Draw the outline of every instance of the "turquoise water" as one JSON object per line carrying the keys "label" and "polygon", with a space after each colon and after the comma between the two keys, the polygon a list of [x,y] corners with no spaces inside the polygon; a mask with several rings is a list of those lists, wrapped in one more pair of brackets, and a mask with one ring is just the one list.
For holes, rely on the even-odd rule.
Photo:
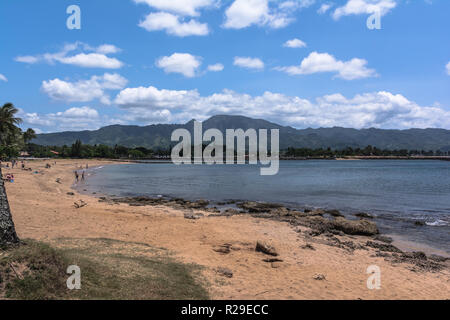
{"label": "turquoise water", "polygon": [[[216,201],[239,199],[283,203],[292,207],[315,207],[339,209],[350,216],[359,212],[368,212],[377,216],[377,222],[384,233],[404,236],[413,241],[417,241],[450,253],[450,162],[438,161],[426,161],[378,160],[376,161],[281,161],[279,175],[273,176],[260,176],[258,166],[243,165],[199,166],[192,165],[176,166],[172,164],[138,164],[106,166],[97,170],[92,170],[85,187],[87,191],[119,196],[141,195],[178,197],[188,199],[206,199]],[[425,222],[425,226],[417,227],[414,222],[418,220]]]}

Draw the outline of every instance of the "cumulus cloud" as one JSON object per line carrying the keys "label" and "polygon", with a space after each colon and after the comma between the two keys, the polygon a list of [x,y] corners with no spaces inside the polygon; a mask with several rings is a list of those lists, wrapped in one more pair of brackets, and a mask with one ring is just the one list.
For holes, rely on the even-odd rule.
{"label": "cumulus cloud", "polygon": [[40,62],[45,62],[51,64],[59,63],[87,68],[119,69],[123,66],[122,62],[115,58],[106,56],[109,54],[119,53],[120,49],[111,44],[105,44],[98,47],[92,47],[81,42],[77,42],[72,44],[66,44],[63,49],[56,53],[49,53],[33,56],[19,56],[15,58],[15,61],[23,63],[32,64]]}
{"label": "cumulus cloud", "polygon": [[70,108],[62,112],[45,114],[31,113],[27,113],[22,110],[19,110],[19,115],[27,126],[35,128],[36,133],[45,132],[50,132],[74,130],[78,131],[81,130],[92,130],[100,128],[100,127],[109,123],[108,119],[100,116],[97,110],[87,106],[77,107]]}
{"label": "cumulus cloud", "polygon": [[256,70],[260,70],[264,69],[264,62],[258,58],[244,57],[235,57],[234,60],[234,65],[239,67]]}
{"label": "cumulus cloud", "polygon": [[376,70],[367,68],[367,61],[363,59],[355,58],[348,61],[342,61],[338,60],[333,56],[327,53],[322,53],[312,52],[309,56],[304,59],[299,66],[277,67],[276,70],[282,71],[287,73],[290,75],[305,75],[317,73],[332,72],[337,73],[337,77],[347,80],[352,80],[377,76],[376,75]]}
{"label": "cumulus cloud", "polygon": [[41,90],[54,100],[69,102],[88,102],[98,98],[102,104],[110,105],[110,98],[105,92],[105,90],[119,90],[124,88],[128,81],[118,74],[111,74],[107,73],[102,76],[94,76],[87,80],[80,80],[76,82],[68,82],[57,78],[49,81],[43,81]]}
{"label": "cumulus cloud", "polygon": [[[181,37],[192,36],[202,36],[210,34],[208,24],[199,22],[196,18],[200,16],[200,10],[206,8],[219,6],[219,1],[215,0],[138,0],[133,0],[137,3],[143,3],[158,11],[149,13],[138,25],[148,31],[166,31],[168,34]],[[195,19],[189,19],[185,17],[195,17]]]}
{"label": "cumulus cloud", "polygon": [[333,4],[329,3],[325,3],[321,5],[317,12],[320,14],[324,14],[330,9],[333,7]]}
{"label": "cumulus cloud", "polygon": [[450,61],[446,66],[446,70],[448,75],[450,75]]}
{"label": "cumulus cloud", "polygon": [[296,38],[295,39],[289,40],[285,42],[283,46],[285,47],[292,48],[302,48],[307,46],[307,44],[301,40]]}
{"label": "cumulus cloud", "polygon": [[200,16],[199,10],[204,8],[211,7],[217,4],[217,1],[213,0],[159,0],[133,0],[137,3],[144,3],[155,9],[162,11],[171,12],[179,15],[188,16]]}
{"label": "cumulus cloud", "polygon": [[167,73],[178,73],[182,74],[186,77],[191,78],[196,76],[197,71],[201,64],[201,58],[192,55],[187,53],[175,53],[170,56],[165,56],[157,60],[156,65]]}
{"label": "cumulus cloud", "polygon": [[218,64],[209,65],[208,67],[208,71],[215,72],[219,72],[224,70],[224,65],[220,63],[216,63]]}
{"label": "cumulus cloud", "polygon": [[348,0],[345,5],[337,8],[332,14],[333,18],[337,20],[343,16],[354,15],[368,14],[372,14],[376,12],[380,12],[382,16],[386,14],[390,11],[395,8],[397,4],[395,0]]}
{"label": "cumulus cloud", "polygon": [[200,23],[196,20],[182,21],[180,17],[170,13],[162,12],[158,12],[154,13],[150,13],[144,20],[139,23],[139,26],[149,31],[165,31],[169,34],[181,37],[192,36],[203,36],[209,34],[209,26],[205,23]]}
{"label": "cumulus cloud", "polygon": [[0,74],[0,81],[8,82],[7,81],[9,80],[6,78],[7,77],[2,74]]}
{"label": "cumulus cloud", "polygon": [[262,118],[279,123],[299,128],[312,127],[330,127],[337,126],[361,128],[375,127],[380,128],[426,128],[431,127],[450,128],[450,112],[438,107],[426,107],[420,106],[401,95],[383,91],[357,95],[352,98],[348,98],[340,94],[327,95],[312,101],[295,96],[289,96],[277,93],[267,92],[259,96],[254,96],[227,90],[207,96],[201,96],[197,90],[162,90],[152,87],[128,88],[120,92],[115,101],[118,106],[129,112],[126,117],[130,122],[137,118],[143,122],[150,122],[157,117],[161,123],[186,122],[192,119],[203,120],[218,114],[241,115],[257,118]]}
{"label": "cumulus cloud", "polygon": [[312,0],[301,0],[281,1],[281,2],[265,0],[236,0],[225,10],[225,21],[223,27],[231,29],[240,29],[249,27],[253,25],[262,26],[267,26],[276,29],[285,27],[295,20],[294,15],[297,10],[311,5],[316,1]]}

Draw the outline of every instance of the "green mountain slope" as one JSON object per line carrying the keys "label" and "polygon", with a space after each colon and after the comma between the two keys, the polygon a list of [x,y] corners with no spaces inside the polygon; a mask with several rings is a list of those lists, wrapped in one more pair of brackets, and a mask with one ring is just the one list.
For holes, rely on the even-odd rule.
{"label": "green mountain slope", "polygon": [[[241,116],[215,116],[203,122],[203,129],[217,128],[223,132],[227,129],[280,129],[280,147],[284,149],[289,147],[302,148],[323,148],[342,149],[347,147],[358,148],[363,148],[369,145],[382,149],[435,150],[450,151],[450,130],[438,129],[420,129],[398,130],[367,129],[359,130],[335,127],[331,128],[307,129],[300,130],[275,124],[264,120],[254,119]],[[32,142],[40,145],[55,146],[72,145],[78,138],[85,144],[103,144],[111,146],[118,145],[129,147],[143,147],[155,149],[168,149],[172,144],[170,138],[173,131],[180,128],[185,128],[192,132],[193,128],[193,120],[183,125],[154,125],[142,127],[117,125],[105,127],[95,131],[65,132],[46,134],[41,134]]]}

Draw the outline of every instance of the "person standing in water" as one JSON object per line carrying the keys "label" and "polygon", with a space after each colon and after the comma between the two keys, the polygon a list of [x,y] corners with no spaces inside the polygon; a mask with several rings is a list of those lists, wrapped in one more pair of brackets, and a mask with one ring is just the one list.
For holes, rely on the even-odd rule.
{"label": "person standing in water", "polygon": [[79,181],[79,176],[77,171],[74,171],[75,177],[77,184]]}

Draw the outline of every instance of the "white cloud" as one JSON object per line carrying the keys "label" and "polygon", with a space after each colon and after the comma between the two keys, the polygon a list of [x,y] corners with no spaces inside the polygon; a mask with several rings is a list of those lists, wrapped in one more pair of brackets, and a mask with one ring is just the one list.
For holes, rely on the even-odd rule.
{"label": "white cloud", "polygon": [[32,56],[20,56],[15,58],[15,61],[29,64],[33,64],[39,62],[39,58]]}
{"label": "white cloud", "polygon": [[325,3],[321,5],[317,12],[320,14],[324,14],[334,5],[330,3]]}
{"label": "white cloud", "polygon": [[446,66],[446,70],[448,75],[450,75],[450,61]]}
{"label": "white cloud", "polygon": [[390,11],[395,8],[397,4],[395,0],[348,0],[345,5],[337,8],[332,14],[333,18],[337,20],[343,16],[354,15],[368,14],[372,14],[376,12],[380,12],[382,16],[386,14]]}
{"label": "white cloud", "polygon": [[[95,48],[81,42],[77,42],[72,44],[66,44],[61,51],[54,53],[46,53],[41,55],[31,56],[19,56],[15,58],[15,61],[29,64],[34,64],[42,61],[53,64],[58,62],[64,64],[73,65],[86,68],[93,68],[116,69],[120,68],[124,65],[122,62],[115,58],[108,57],[107,54],[119,53],[120,49],[111,44],[105,44]],[[74,53],[74,51],[78,51],[78,53]],[[86,51],[86,53],[81,51]]]}
{"label": "white cloud", "polygon": [[209,65],[208,67],[208,71],[215,72],[219,72],[224,70],[224,65],[220,63],[216,63],[218,64]]}
{"label": "white cloud", "polygon": [[170,56],[165,56],[159,59],[156,63],[157,67],[161,68],[167,73],[178,73],[182,74],[186,77],[191,78],[196,76],[197,71],[201,64],[201,58],[192,55],[187,53],[175,53]]}
{"label": "white cloud", "polygon": [[342,61],[338,60],[333,56],[327,53],[322,53],[312,52],[309,56],[304,59],[299,66],[278,67],[276,70],[282,71],[292,75],[304,75],[327,72],[333,72],[337,73],[337,77],[347,80],[352,80],[377,76],[376,75],[376,71],[366,67],[367,61],[363,59],[354,58],[348,61]]}
{"label": "white cloud", "polygon": [[2,74],[0,74],[0,81],[8,82],[7,81],[9,80],[6,78],[7,77]]}
{"label": "white cloud", "polygon": [[31,113],[27,113],[22,110],[19,110],[19,115],[27,126],[33,127],[37,133],[45,132],[51,132],[73,130],[79,131],[80,130],[92,130],[100,128],[102,126],[109,124],[108,118],[100,116],[97,110],[87,106],[79,107],[70,108],[62,112],[45,114]]}
{"label": "white cloud", "polygon": [[285,27],[295,20],[294,13],[300,9],[311,5],[316,1],[312,0],[303,0],[281,1],[281,2],[265,0],[235,0],[227,9],[225,12],[225,22],[223,26],[226,28],[235,29],[240,29],[249,27],[253,25],[266,26],[276,29]]}
{"label": "white cloud", "polygon": [[289,40],[285,42],[283,46],[285,47],[292,48],[302,48],[307,46],[307,44],[301,40],[296,38],[295,39]]}
{"label": "white cloud", "polygon": [[300,97],[268,92],[257,97],[228,90],[207,96],[201,96],[197,90],[161,90],[154,87],[128,88],[119,93],[115,101],[118,106],[128,111],[127,120],[132,121],[152,122],[156,118],[166,123],[179,122],[186,122],[194,118],[198,120],[204,120],[211,116],[219,114],[240,115],[264,119],[299,128],[312,127],[329,127],[338,126],[360,128],[376,127],[381,128],[426,128],[431,127],[450,128],[450,112],[438,107],[424,107],[420,106],[401,95],[383,91],[357,95],[352,98],[347,98],[340,94],[327,95],[312,101]]}
{"label": "white cloud", "polygon": [[186,22],[180,22],[180,17],[177,16],[170,13],[162,12],[158,12],[156,13],[150,13],[144,20],[139,23],[139,26],[149,31],[160,31],[165,30],[168,34],[177,36],[181,37],[192,36],[203,36],[209,34],[209,29],[207,23],[200,23],[194,20],[190,20]]}
{"label": "white cloud", "polygon": [[234,60],[234,65],[237,66],[244,68],[251,69],[260,70],[264,69],[264,62],[258,58],[244,57],[235,57]]}
{"label": "white cloud", "polygon": [[213,0],[133,0],[137,3],[144,3],[157,10],[170,12],[185,16],[199,16],[199,9],[215,6],[217,1]]}
{"label": "white cloud", "polygon": [[105,90],[119,90],[124,88],[128,81],[120,75],[107,73],[102,76],[94,76],[87,80],[82,80],[75,82],[68,82],[57,78],[49,81],[43,81],[41,90],[54,100],[70,102],[88,102],[98,98],[103,104],[110,104],[109,96],[105,92]]}

